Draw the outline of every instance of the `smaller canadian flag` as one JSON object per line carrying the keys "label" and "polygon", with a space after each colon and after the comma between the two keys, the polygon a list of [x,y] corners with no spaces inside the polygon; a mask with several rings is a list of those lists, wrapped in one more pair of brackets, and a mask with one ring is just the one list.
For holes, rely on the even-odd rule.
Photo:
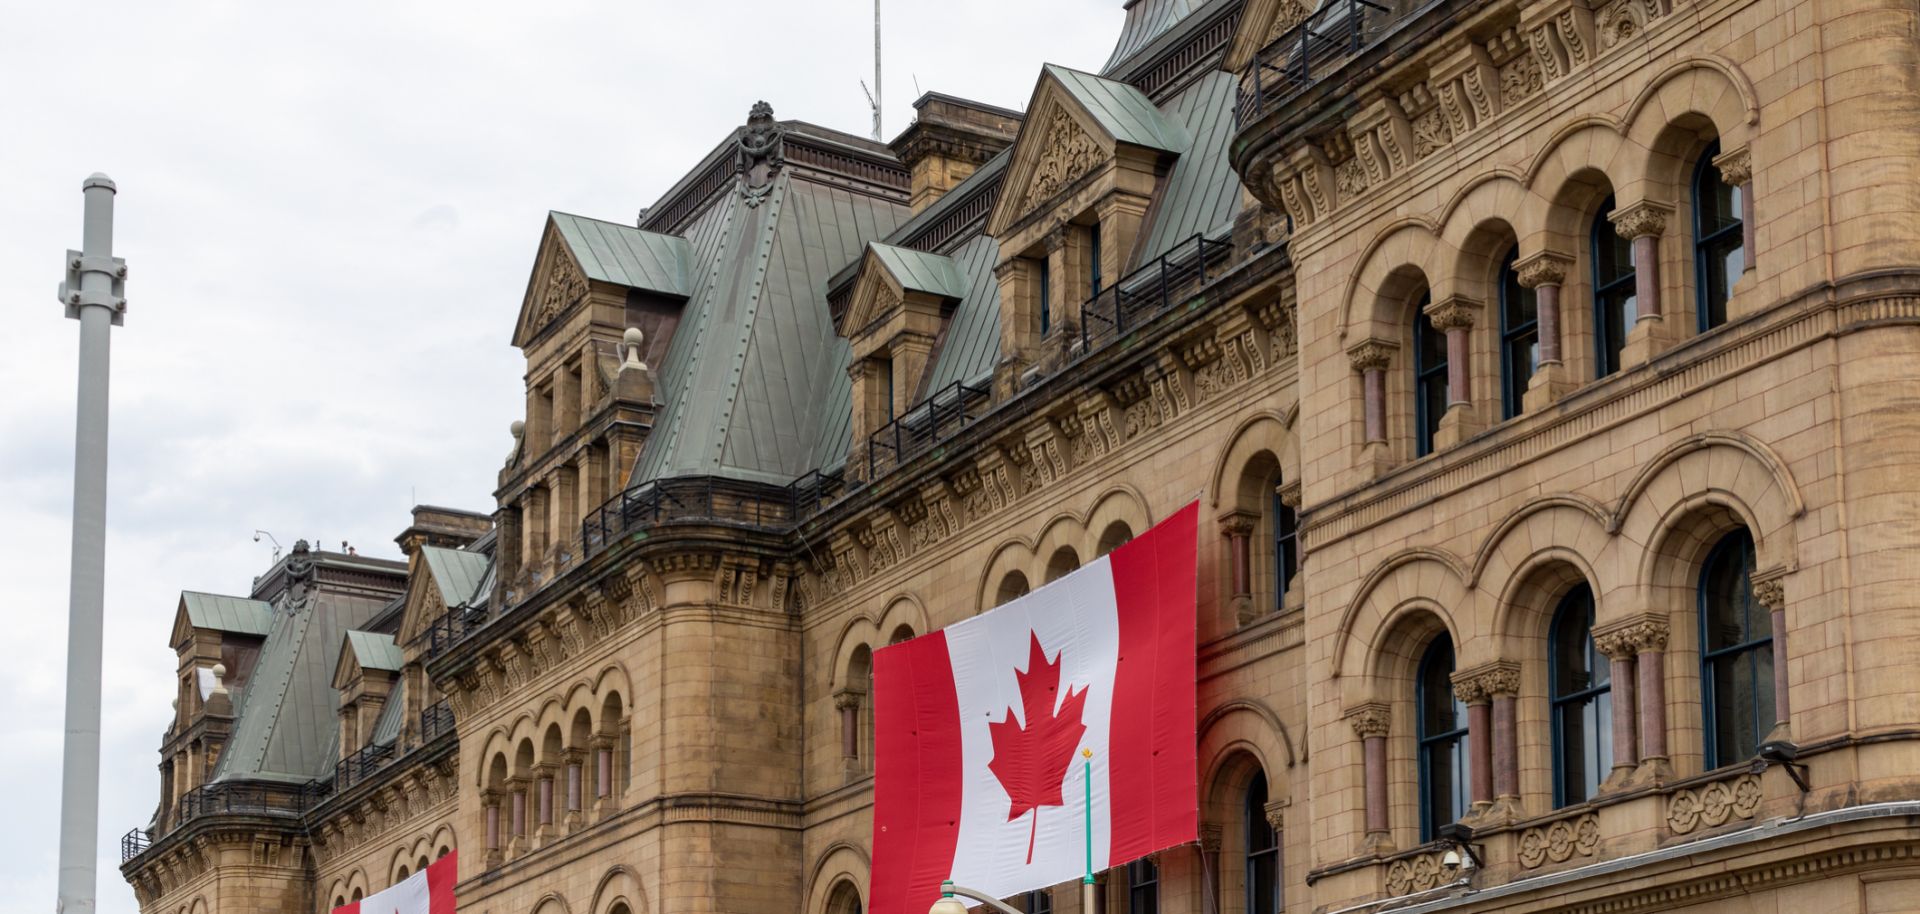
{"label": "smaller canadian flag", "polygon": [[354,902],[334,908],[331,914],[443,914],[456,914],[454,887],[457,877],[457,851],[453,851],[393,886]]}

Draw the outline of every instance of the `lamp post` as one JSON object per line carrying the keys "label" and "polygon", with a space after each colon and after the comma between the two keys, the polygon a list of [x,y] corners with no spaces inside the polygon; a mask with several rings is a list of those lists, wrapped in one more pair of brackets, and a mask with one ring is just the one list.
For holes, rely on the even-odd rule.
{"label": "lamp post", "polygon": [[105,513],[108,425],[110,326],[123,323],[125,261],[112,256],[112,225],[115,184],[105,175],[97,172],[83,181],[84,207],[83,250],[67,252],[67,278],[58,292],[68,317],[80,321],[66,697],[58,868],[58,913],[91,914],[95,910],[99,791]]}

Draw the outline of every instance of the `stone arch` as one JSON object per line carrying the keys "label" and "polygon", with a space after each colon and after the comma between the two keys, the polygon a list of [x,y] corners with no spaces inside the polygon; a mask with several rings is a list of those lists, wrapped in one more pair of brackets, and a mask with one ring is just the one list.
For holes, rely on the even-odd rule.
{"label": "stone arch", "polygon": [[503,758],[508,752],[511,744],[506,726],[497,726],[480,742],[481,750],[475,757],[474,787],[481,788],[492,786],[489,782],[491,763],[497,758]]}
{"label": "stone arch", "polygon": [[631,914],[646,914],[647,906],[642,884],[637,873],[625,865],[616,865],[608,870],[600,879],[593,894],[589,910],[594,914],[612,914],[617,906],[623,904]]}
{"label": "stone arch", "polygon": [[879,638],[879,627],[870,616],[863,612],[857,614],[844,625],[835,650],[832,665],[829,669],[829,689],[836,689],[852,686],[865,687],[864,681],[858,683],[848,680],[847,675],[857,662],[856,654],[866,650],[870,663],[870,654]]}
{"label": "stone arch", "polygon": [[1407,218],[1388,226],[1371,241],[1345,291],[1345,316],[1341,337],[1343,343],[1366,338],[1398,340],[1407,305],[1424,286],[1431,288],[1432,278],[1445,274],[1443,247],[1437,226],[1425,219]]}
{"label": "stone arch", "polygon": [[1584,251],[1585,239],[1593,205],[1603,196],[1640,184],[1647,151],[1622,136],[1617,122],[1606,116],[1592,115],[1570,121],[1554,134],[1528,167],[1526,181],[1528,188],[1549,204],[1544,215],[1520,241],[1525,250]]}
{"label": "stone arch", "polygon": [[1494,598],[1493,612],[1485,627],[1476,629],[1475,635],[1490,635],[1506,656],[1519,656],[1527,638],[1512,627],[1513,600],[1526,578],[1543,560],[1563,561],[1575,567],[1591,582],[1597,600],[1606,592],[1596,572],[1613,541],[1607,529],[1608,513],[1595,501],[1579,494],[1560,494],[1531,498],[1500,520],[1469,566],[1466,585]]}
{"label": "stone arch", "polygon": [[[1383,640],[1407,613],[1423,609],[1437,615],[1454,638],[1457,650],[1462,644],[1462,633],[1451,623],[1451,613],[1464,609],[1467,599],[1462,562],[1451,553],[1437,548],[1414,547],[1396,553],[1383,561],[1364,579],[1344,612],[1336,633],[1333,653],[1335,677],[1342,682],[1343,689],[1364,689],[1378,661]],[[1362,694],[1343,695],[1345,707],[1373,698]]]}
{"label": "stone arch", "polygon": [[1138,491],[1128,486],[1116,486],[1099,495],[1089,510],[1082,525],[1084,533],[1078,552],[1083,560],[1089,560],[1111,549],[1102,550],[1103,540],[1116,524],[1125,526],[1128,538],[1138,535],[1153,525],[1153,518],[1145,500]]}
{"label": "stone arch", "polygon": [[1235,503],[1244,494],[1239,488],[1239,482],[1249,464],[1261,453],[1270,455],[1279,468],[1282,479],[1295,480],[1300,478],[1298,444],[1291,433],[1286,418],[1274,412],[1260,412],[1244,420],[1228,438],[1228,443],[1215,463],[1212,475],[1210,507],[1222,507],[1223,498],[1228,499],[1228,505],[1248,509],[1248,505]]}
{"label": "stone arch", "polygon": [[1654,588],[1657,559],[1667,547],[1664,541],[1680,528],[1676,521],[1702,504],[1718,505],[1738,515],[1755,537],[1757,568],[1797,570],[1797,545],[1793,522],[1805,513],[1805,501],[1788,465],[1767,445],[1738,432],[1705,432],[1674,442],[1648,462],[1625,490],[1615,510],[1610,530],[1645,549],[1635,582],[1642,587]]}
{"label": "stone arch", "polygon": [[1497,302],[1496,276],[1503,253],[1521,239],[1537,234],[1547,203],[1533,196],[1517,179],[1504,173],[1482,178],[1449,202],[1442,224],[1444,271],[1433,279],[1435,299],[1460,295],[1483,304],[1483,319],[1476,323],[1489,327],[1496,326],[1498,315],[1493,310]]}
{"label": "stone arch", "polygon": [[189,914],[206,914],[210,909],[208,904],[204,896],[196,896],[187,908]]}
{"label": "stone arch", "polygon": [[364,870],[356,866],[347,876],[344,882],[343,891],[349,902],[356,901],[371,893],[367,876]]}
{"label": "stone arch", "polygon": [[871,863],[868,852],[857,845],[844,841],[836,841],[823,850],[816,859],[808,875],[806,912],[824,912],[829,910],[829,900],[834,889],[841,884],[866,885]]}
{"label": "stone arch", "polygon": [[1082,554],[1082,544],[1086,537],[1084,519],[1069,509],[1053,517],[1044,525],[1034,544],[1033,553],[1026,569],[1029,579],[1039,585],[1053,580],[1054,563],[1064,549],[1072,554],[1073,567],[1077,568]]}
{"label": "stone arch", "polygon": [[884,644],[892,644],[904,639],[900,637],[903,630],[911,637],[926,633],[931,630],[926,609],[918,596],[910,593],[904,593],[894,598],[882,615],[876,633],[885,637]]}
{"label": "stone arch", "polygon": [[1707,55],[1676,60],[1651,79],[1628,107],[1624,118],[1629,136],[1651,149],[1655,136],[1686,113],[1695,114],[1709,122],[1726,149],[1748,145],[1753,128],[1759,124],[1760,112],[1753,86],[1739,66],[1723,58]]}
{"label": "stone arch", "polygon": [[411,875],[415,858],[409,847],[403,846],[394,851],[387,866],[387,874],[386,885],[391,887]]}
{"label": "stone arch", "polygon": [[1082,563],[1079,553],[1072,545],[1063,544],[1054,549],[1048,559],[1043,575],[1043,583],[1049,583],[1058,580],[1079,569]]}
{"label": "stone arch", "polygon": [[1017,574],[1022,594],[1031,587],[1027,569],[1033,560],[1036,544],[1027,538],[1017,536],[1007,540],[994,550],[986,564],[986,569],[981,578],[976,613],[983,612],[1005,601],[1009,585]]}
{"label": "stone arch", "polygon": [[[1204,769],[1200,802],[1200,821],[1217,829],[1219,873],[1215,877],[1222,887],[1244,883],[1247,846],[1246,800],[1255,780],[1263,783],[1269,803],[1289,798],[1286,771],[1277,771],[1257,756],[1247,744],[1231,744]],[[1229,889],[1221,892],[1217,909],[1223,914],[1243,914],[1244,894]]]}
{"label": "stone arch", "polygon": [[[1416,695],[1419,667],[1429,648],[1441,637],[1449,638],[1453,646],[1455,671],[1475,665],[1464,655],[1460,630],[1448,608],[1433,600],[1415,596],[1399,604],[1381,622],[1365,659],[1365,691],[1354,690],[1359,700],[1343,695],[1343,707],[1353,708],[1370,703],[1387,707],[1389,727],[1386,737],[1389,825],[1396,846],[1409,847],[1417,843],[1420,798],[1417,770],[1419,708]],[[1351,772],[1355,785],[1362,784],[1363,771]]]}
{"label": "stone arch", "polygon": [[1302,758],[1298,756],[1289,730],[1272,707],[1256,698],[1236,698],[1215,706],[1201,720],[1198,727],[1201,760],[1209,771],[1234,745],[1248,747],[1268,772],[1279,771],[1294,767]]}
{"label": "stone arch", "polygon": [[327,892],[327,897],[331,900],[326,902],[332,907],[340,907],[347,903],[346,897],[349,890],[344,879],[336,877]]}
{"label": "stone arch", "polygon": [[562,697],[554,696],[546,699],[541,705],[533,720],[535,731],[544,734],[549,727],[563,722],[567,716],[567,707],[566,702]]}
{"label": "stone arch", "polygon": [[531,914],[571,914],[571,910],[564,897],[556,891],[550,890],[541,896],[531,909]]}
{"label": "stone arch", "polygon": [[1106,525],[1100,532],[1095,544],[1095,557],[1105,556],[1133,539],[1136,534],[1132,527],[1123,520],[1115,519]]}
{"label": "stone arch", "polygon": [[458,849],[457,834],[450,825],[443,824],[434,832],[430,841],[431,847],[429,853],[432,860],[437,860]]}
{"label": "stone arch", "polygon": [[633,693],[630,684],[630,680],[624,667],[617,663],[612,663],[602,668],[594,678],[593,693],[597,700],[603,702],[610,696],[618,698],[626,705],[631,705],[630,697]]}
{"label": "stone arch", "polygon": [[865,907],[858,884],[853,879],[841,879],[833,882],[829,888],[822,914],[861,914]]}

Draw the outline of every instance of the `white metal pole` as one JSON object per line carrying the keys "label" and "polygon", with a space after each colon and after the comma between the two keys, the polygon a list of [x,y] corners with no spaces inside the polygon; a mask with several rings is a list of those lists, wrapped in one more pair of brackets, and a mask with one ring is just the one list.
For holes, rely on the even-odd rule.
{"label": "white metal pole", "polygon": [[873,139],[884,142],[882,130],[881,19],[881,0],[875,0],[874,61],[875,67],[873,101]]}
{"label": "white metal pole", "polygon": [[124,262],[112,257],[112,223],[115,185],[106,175],[96,173],[83,182],[85,209],[82,252],[68,251],[68,282],[60,288],[68,316],[81,321],[71,552],[69,627],[57,913],[92,914],[95,908],[99,799],[103,602],[110,339],[109,328],[122,322]]}

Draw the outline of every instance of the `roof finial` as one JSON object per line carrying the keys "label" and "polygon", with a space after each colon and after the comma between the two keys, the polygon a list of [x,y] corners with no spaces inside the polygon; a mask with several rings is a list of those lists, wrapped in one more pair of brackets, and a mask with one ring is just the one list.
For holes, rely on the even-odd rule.
{"label": "roof finial", "polygon": [[647,371],[648,367],[641,358],[642,346],[644,339],[644,333],[638,327],[629,327],[624,333],[623,337],[625,354],[623,363],[620,368],[621,373],[631,370]]}

